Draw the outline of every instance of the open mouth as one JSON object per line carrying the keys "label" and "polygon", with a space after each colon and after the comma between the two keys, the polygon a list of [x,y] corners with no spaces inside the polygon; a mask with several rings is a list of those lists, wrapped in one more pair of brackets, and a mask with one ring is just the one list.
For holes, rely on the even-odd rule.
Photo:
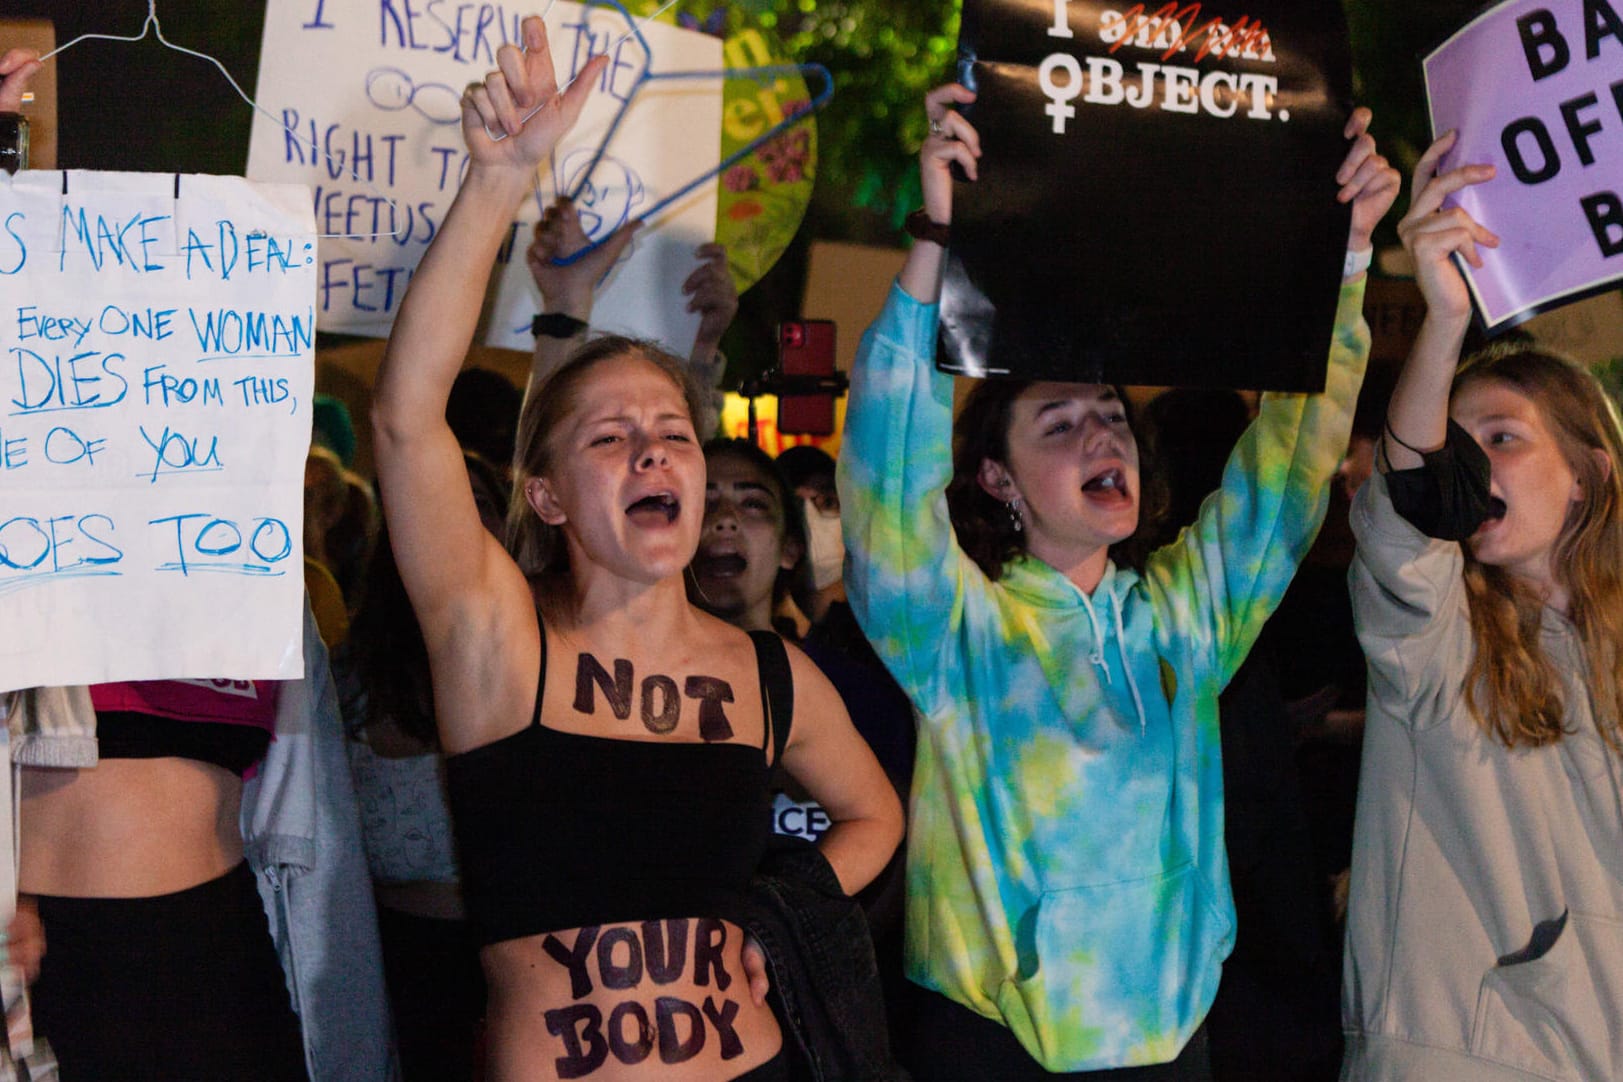
{"label": "open mouth", "polygon": [[700,577],[709,578],[730,578],[742,575],[748,565],[743,555],[735,553],[726,553],[706,554],[702,552],[695,556],[693,563],[695,574]]}
{"label": "open mouth", "polygon": [[680,503],[672,493],[662,492],[642,498],[632,503],[626,510],[627,515],[638,520],[661,520],[668,524],[675,521],[679,513]]}
{"label": "open mouth", "polygon": [[1125,474],[1120,468],[1109,468],[1090,478],[1082,486],[1082,491],[1095,501],[1118,502],[1127,502],[1130,498]]}
{"label": "open mouth", "polygon": [[1490,496],[1485,518],[1489,521],[1496,521],[1504,518],[1507,512],[1507,507],[1504,501],[1498,497]]}

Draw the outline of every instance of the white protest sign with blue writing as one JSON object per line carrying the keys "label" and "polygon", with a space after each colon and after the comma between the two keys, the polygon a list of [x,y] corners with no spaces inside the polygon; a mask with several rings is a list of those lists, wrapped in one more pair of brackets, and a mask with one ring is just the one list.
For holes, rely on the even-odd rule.
{"label": "white protest sign with blue writing", "polygon": [[5,615],[0,640],[0,689],[160,678],[293,678],[301,675],[303,465],[311,432],[316,251],[307,189],[210,176],[72,171],[0,175],[0,601]]}
{"label": "white protest sign with blue writing", "polygon": [[[534,222],[558,192],[574,193],[624,102],[632,101],[608,149],[575,202],[589,236],[596,240],[716,166],[720,157],[721,79],[666,80],[634,89],[645,72],[717,71],[723,65],[721,40],[663,23],[642,24],[640,39],[621,10],[557,0],[531,7],[394,0],[268,0],[256,98],[287,127],[255,115],[248,164],[249,177],[311,184],[318,232],[352,236],[322,239],[318,271],[317,318],[322,331],[387,336],[408,281],[456,192],[467,159],[460,129],[460,94],[496,66],[496,50],[518,39],[522,17],[543,12],[558,78],[563,85],[598,53],[612,58],[580,121],[538,177],[539,197],[526,205],[501,252],[501,285],[487,344],[529,350],[529,323],[541,303],[523,262]],[[685,353],[698,326],[678,288],[694,265],[693,249],[714,237],[717,187],[714,177],[659,214],[597,295],[593,324],[669,343]]]}

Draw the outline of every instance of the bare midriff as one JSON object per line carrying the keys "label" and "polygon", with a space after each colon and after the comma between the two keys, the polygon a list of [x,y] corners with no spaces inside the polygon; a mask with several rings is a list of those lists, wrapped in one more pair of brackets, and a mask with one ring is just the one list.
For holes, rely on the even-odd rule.
{"label": "bare midriff", "polygon": [[24,768],[21,773],[19,887],[24,893],[70,897],[119,898],[150,897],[184,890],[220,877],[244,859],[239,822],[243,781],[220,766],[180,758],[105,759],[96,767],[76,770]]}
{"label": "bare midriff", "polygon": [[489,1078],[496,1082],[549,1082],[556,1079],[630,1080],[657,1079],[667,1082],[716,1082],[736,1077],[776,1056],[783,1040],[771,1009],[753,1004],[742,963],[743,932],[736,924],[708,917],[601,925],[524,937],[487,946],[481,953],[488,981]]}

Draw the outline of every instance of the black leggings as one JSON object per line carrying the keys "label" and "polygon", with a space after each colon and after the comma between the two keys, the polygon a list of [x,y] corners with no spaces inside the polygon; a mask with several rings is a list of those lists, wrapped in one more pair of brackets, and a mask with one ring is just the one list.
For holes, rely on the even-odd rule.
{"label": "black leggings", "polygon": [[1079,1072],[1050,1073],[1034,1060],[1007,1028],[937,993],[915,985],[911,1032],[904,1036],[904,1064],[919,1082],[956,1082],[971,1079],[983,1082],[1050,1082],[1055,1079],[1073,1079],[1100,1082],[1212,1082],[1204,1023],[1172,1063]]}
{"label": "black leggings", "polygon": [[62,1082],[107,1082],[119,1079],[163,1079],[167,1082],[303,1082],[307,1079],[301,1036],[252,873],[244,862],[219,878],[174,894],[132,899],[37,897],[38,912],[45,931],[47,954],[32,992],[34,1032],[49,1042],[60,1064]]}

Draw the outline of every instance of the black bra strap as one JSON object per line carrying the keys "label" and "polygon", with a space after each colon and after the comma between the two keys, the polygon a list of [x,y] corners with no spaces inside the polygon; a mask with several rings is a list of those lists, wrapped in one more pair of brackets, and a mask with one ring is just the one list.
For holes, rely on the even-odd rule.
{"label": "black bra strap", "polygon": [[537,620],[539,635],[540,654],[535,701],[531,722],[531,726],[540,726],[543,696],[547,666],[548,645],[545,623],[537,610]]}
{"label": "black bra strap", "polygon": [[763,752],[768,739],[772,741],[773,751],[772,766],[779,766],[792,729],[794,694],[789,658],[782,638],[773,631],[751,631],[750,635],[756,650],[759,676],[765,708],[763,743]]}

